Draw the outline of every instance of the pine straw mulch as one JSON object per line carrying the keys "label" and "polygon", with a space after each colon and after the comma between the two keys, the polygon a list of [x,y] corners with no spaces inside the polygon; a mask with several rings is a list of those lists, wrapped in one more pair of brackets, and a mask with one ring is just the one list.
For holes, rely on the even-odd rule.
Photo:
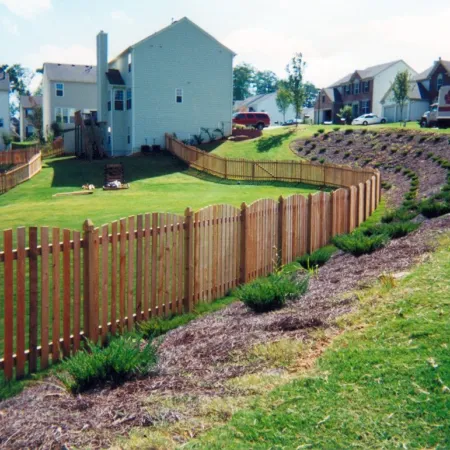
{"label": "pine straw mulch", "polygon": [[69,448],[78,447],[101,448],[110,446],[119,436],[125,436],[133,427],[150,427],[164,421],[170,423],[180,420],[176,411],[150,409],[145,403],[151,394],[229,396],[233,394],[226,382],[236,376],[267,370],[263,363],[238,357],[257,344],[270,342],[288,337],[306,341],[311,340],[310,332],[318,328],[327,328],[330,332],[337,331],[335,319],[357,307],[357,298],[345,294],[370,284],[383,272],[397,272],[406,270],[432,248],[437,233],[450,228],[450,216],[424,222],[419,230],[404,238],[393,241],[386,247],[371,255],[365,255],[358,258],[339,252],[311,279],[309,292],[299,300],[276,312],[259,315],[250,312],[238,301],[223,310],[199,319],[169,333],[159,348],[160,361],[157,373],[144,379],[132,381],[114,389],[107,387],[77,396],[69,395],[55,379],[49,378],[28,388],[18,396],[0,403],[0,448]]}

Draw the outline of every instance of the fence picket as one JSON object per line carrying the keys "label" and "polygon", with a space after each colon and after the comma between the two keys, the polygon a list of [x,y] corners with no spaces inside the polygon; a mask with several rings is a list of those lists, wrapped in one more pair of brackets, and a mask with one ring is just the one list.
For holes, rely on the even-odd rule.
{"label": "fence picket", "polygon": [[[16,368],[16,378],[20,379],[24,376],[25,370],[25,324],[26,308],[25,304],[26,274],[26,230],[24,226],[17,229],[17,265],[16,312],[17,316],[16,321],[16,353],[17,357]],[[44,331],[42,331],[42,345],[41,368],[46,368],[45,360],[48,359],[48,350],[46,354],[44,348],[48,348],[48,323],[47,326],[47,333],[44,341]],[[43,249],[41,260],[42,267],[44,267],[44,263],[46,259],[48,260],[48,238],[47,239],[47,244],[41,240],[42,249]],[[48,304],[45,312],[44,299],[44,295],[42,295],[43,300],[42,309],[43,314],[48,313]],[[48,284],[47,285],[47,303],[48,301]],[[48,271],[48,262],[46,266]],[[5,276],[5,283],[7,281]],[[48,275],[47,282],[48,283]]]}
{"label": "fence picket", "polygon": [[38,253],[37,249],[38,243],[37,227],[30,227],[29,230],[29,369],[30,373],[37,371],[37,364],[38,354],[37,350],[38,344]]}
{"label": "fence picket", "polygon": [[12,230],[5,230],[3,234],[4,250],[4,315],[5,319],[4,324],[4,374],[6,379],[9,380],[13,378],[13,319],[13,275],[14,271],[13,264],[13,237]]}
{"label": "fence picket", "polygon": [[63,232],[63,355],[65,358],[70,356],[71,341],[70,336],[70,316],[71,284],[70,285],[71,278],[71,251],[70,230],[64,229]]}

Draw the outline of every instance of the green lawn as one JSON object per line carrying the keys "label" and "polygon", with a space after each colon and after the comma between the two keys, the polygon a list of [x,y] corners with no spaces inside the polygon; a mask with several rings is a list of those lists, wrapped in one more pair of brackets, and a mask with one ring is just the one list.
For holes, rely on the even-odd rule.
{"label": "green lawn", "polygon": [[56,226],[74,229],[80,229],[84,220],[89,217],[97,226],[130,215],[148,212],[166,212],[182,214],[187,206],[196,210],[209,205],[225,203],[238,206],[243,202],[250,203],[261,198],[277,198],[281,195],[297,193],[306,194],[315,192],[317,188],[301,185],[260,185],[240,183],[228,184],[203,180],[191,175],[185,166],[172,156],[165,154],[152,157],[133,157],[116,160],[124,163],[126,181],[131,183],[131,189],[119,191],[104,191],[98,188],[93,195],[80,196],[52,197],[55,193],[81,190],[81,186],[86,183],[92,183],[97,187],[103,184],[103,167],[108,161],[95,161],[91,163],[73,158],[58,158],[46,160],[42,172],[32,179],[18,186],[0,197],[0,229],[39,225]]}
{"label": "green lawn", "polygon": [[361,304],[358,312],[340,321],[341,326],[347,331],[338,338],[319,360],[314,370],[279,388],[258,398],[246,409],[236,413],[228,425],[213,429],[186,447],[198,449],[298,449],[302,448],[321,449],[450,449],[450,284],[450,237],[448,233],[441,241],[441,249],[427,262],[417,267],[394,288],[378,284],[372,289],[357,293]]}

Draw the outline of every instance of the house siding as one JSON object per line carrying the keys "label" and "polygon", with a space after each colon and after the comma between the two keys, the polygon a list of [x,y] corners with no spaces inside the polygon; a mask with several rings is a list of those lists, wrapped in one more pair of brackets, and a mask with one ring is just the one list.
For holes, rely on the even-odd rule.
{"label": "house siding", "polygon": [[428,87],[430,95],[429,96],[429,100],[430,104],[438,101],[438,97],[437,82],[438,77],[441,73],[443,76],[443,86],[450,85],[450,75],[442,64],[439,64],[432,74],[428,82]]}
{"label": "house siding", "polygon": [[[132,74],[134,79],[133,90],[134,137],[133,144],[136,150],[145,143],[164,145],[164,133],[176,132],[179,138],[184,139],[199,133],[201,127],[215,129],[223,122],[226,136],[231,133],[232,99],[232,64],[233,54],[208,36],[188,21],[180,21],[176,26],[170,27],[159,34],[141,42],[134,47]],[[183,89],[183,103],[175,103],[175,93],[177,88]]]}
{"label": "house siding", "polygon": [[9,100],[9,91],[0,91],[0,119],[3,119],[3,126],[0,130],[0,150],[4,150],[5,146],[2,137],[3,133],[11,134],[10,131],[10,123]]}
{"label": "house siding", "polygon": [[[255,112],[265,112],[269,115],[272,125],[276,122],[283,122],[284,118],[282,113],[278,109],[276,102],[276,94],[249,106],[253,108]],[[285,116],[286,121],[295,119],[295,115],[296,117],[294,106],[290,105],[287,110]]]}

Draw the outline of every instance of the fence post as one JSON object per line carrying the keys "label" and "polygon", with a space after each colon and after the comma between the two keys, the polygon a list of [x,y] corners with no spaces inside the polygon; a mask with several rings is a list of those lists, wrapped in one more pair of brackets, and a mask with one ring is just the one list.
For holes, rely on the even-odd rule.
{"label": "fence post", "polygon": [[247,279],[247,246],[248,218],[247,204],[244,201],[241,205],[241,233],[240,252],[241,250],[240,259],[240,283],[242,284],[246,283]]}
{"label": "fence post", "polygon": [[280,195],[278,205],[278,261],[276,261],[277,265],[279,263],[284,264],[285,255],[284,246],[285,242],[284,223],[284,197]]}
{"label": "fence post", "polygon": [[184,311],[188,312],[192,311],[193,307],[193,257],[192,246],[193,234],[192,211],[188,206],[185,211],[185,239],[184,246],[185,244],[184,253],[185,278],[184,299]]}
{"label": "fence post", "polygon": [[227,179],[227,161],[229,160],[225,159],[225,163],[224,170],[225,168],[224,172],[225,171],[224,175],[224,179]]}
{"label": "fence post", "polygon": [[85,337],[94,342],[98,341],[98,284],[98,256],[97,252],[98,244],[98,235],[91,220],[87,219],[83,225],[83,250],[84,270],[83,272],[84,300],[83,304],[84,308],[84,331]]}
{"label": "fence post", "polygon": [[313,229],[312,224],[313,220],[312,209],[312,194],[308,194],[308,215],[307,246],[307,252],[311,254],[313,250],[312,251],[313,245]]}
{"label": "fence post", "polygon": [[254,161],[252,164],[252,179],[254,182],[255,178],[255,169],[256,165]]}

